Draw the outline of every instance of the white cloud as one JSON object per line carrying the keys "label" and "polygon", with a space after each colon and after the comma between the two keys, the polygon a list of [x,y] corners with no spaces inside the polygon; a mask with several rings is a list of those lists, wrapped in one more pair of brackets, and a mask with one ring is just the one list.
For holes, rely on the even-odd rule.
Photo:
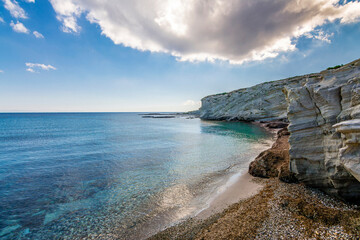
{"label": "white cloud", "polygon": [[64,32],[78,33],[81,29],[76,20],[84,13],[87,20],[100,26],[103,35],[111,39],[114,43],[144,51],[163,52],[176,56],[179,61],[206,61],[225,60],[234,63],[239,63],[275,57],[282,53],[296,50],[296,39],[307,34],[311,34],[313,38],[325,41],[330,41],[331,33],[325,35],[320,32],[316,33],[324,24],[338,20],[342,24],[358,22],[360,18],[360,0],[349,1],[339,4],[339,0],[278,0],[274,1],[264,0],[123,0],[109,0],[105,1],[93,0],[49,0],[56,12],[58,20],[62,22]]}
{"label": "white cloud", "polygon": [[35,0],[25,0],[26,2],[31,3],[35,3]]}
{"label": "white cloud", "polygon": [[77,23],[77,19],[81,14],[82,11],[81,8],[70,0],[50,0],[51,3],[54,9],[56,10],[57,14],[57,19],[63,23],[62,31],[67,32],[67,33],[76,32],[80,31],[81,28],[79,27]]}
{"label": "white cloud", "polygon": [[304,36],[308,38],[313,39],[319,40],[327,43],[331,43],[331,42],[330,38],[333,37],[334,34],[332,33],[325,33],[325,32],[321,30],[316,30],[318,31],[313,31],[312,33],[308,32],[310,33],[305,33]]}
{"label": "white cloud", "polygon": [[21,18],[26,19],[27,17],[26,13],[25,13],[24,9],[21,8],[16,0],[1,0],[4,2],[4,6],[10,13],[14,18]]}
{"label": "white cloud", "polygon": [[183,106],[187,108],[187,109],[194,110],[199,109],[201,106],[201,101],[188,100],[186,101],[181,105]]}
{"label": "white cloud", "polygon": [[4,71],[2,70],[0,70],[0,73],[4,73]]}
{"label": "white cloud", "polygon": [[0,18],[0,23],[5,23],[4,19],[1,17]]}
{"label": "white cloud", "polygon": [[15,32],[28,34],[30,32],[21,22],[17,21],[16,25],[12,20],[10,24],[10,25]]}
{"label": "white cloud", "polygon": [[37,38],[44,38],[44,36],[40,33],[37,31],[33,31],[33,35]]}
{"label": "white cloud", "polygon": [[27,68],[26,71],[28,71],[34,73],[37,71],[34,69],[43,70],[47,70],[45,71],[52,70],[56,70],[56,68],[54,66],[50,65],[41,64],[37,63],[27,63],[25,64]]}

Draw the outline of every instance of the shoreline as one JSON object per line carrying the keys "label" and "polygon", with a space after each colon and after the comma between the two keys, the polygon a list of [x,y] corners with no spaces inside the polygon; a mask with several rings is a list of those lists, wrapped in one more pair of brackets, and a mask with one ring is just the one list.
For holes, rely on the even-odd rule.
{"label": "shoreline", "polygon": [[[224,185],[220,187],[209,202],[207,206],[200,210],[191,217],[190,216],[183,220],[178,223],[166,227],[162,230],[146,239],[151,239],[161,233],[170,229],[178,226],[185,222],[192,221],[206,221],[216,215],[220,214],[232,205],[244,200],[248,199],[258,194],[262,190],[264,186],[256,181],[258,179],[251,175],[247,171],[237,173],[229,177],[229,178]],[[266,151],[272,147],[275,143],[277,139],[277,132],[281,130],[281,128],[271,128],[266,125],[273,122],[269,122],[264,123],[258,122],[246,122],[246,123],[255,125],[265,130],[270,136],[268,145],[270,146],[267,148],[260,152]],[[249,166],[253,159],[249,159]]]}
{"label": "shoreline", "polygon": [[[206,207],[202,209],[193,216],[194,219],[200,220],[204,220],[211,217],[212,215],[220,213],[226,209],[233,204],[238,202],[249,198],[257,194],[262,190],[263,186],[256,182],[256,177],[252,176],[248,171],[244,172],[240,172],[230,176],[226,183],[218,189],[217,193],[215,194]],[[269,139],[269,147],[260,152],[268,151],[276,143],[277,139],[277,133],[283,128],[278,128],[278,124],[284,122],[280,121],[269,121],[267,122],[247,122],[247,123],[255,125],[263,129],[272,136]],[[268,124],[275,124],[273,128],[269,127]],[[253,159],[249,161],[249,166],[253,160]]]}
{"label": "shoreline", "polygon": [[[252,176],[248,171],[246,172],[240,172],[231,176],[225,184],[225,185],[220,188],[217,193],[212,199],[207,207],[201,210],[196,214],[195,213],[194,219],[200,220],[204,220],[211,217],[212,215],[220,213],[226,209],[233,204],[238,202],[249,198],[259,193],[263,188],[262,184],[256,183],[256,177]],[[268,151],[275,144],[278,138],[277,133],[283,128],[278,128],[276,125],[274,128],[270,128],[267,124],[278,123],[284,123],[280,121],[276,122],[248,122],[251,124],[258,126],[263,129],[271,135],[269,142],[270,147],[261,152]],[[254,159],[253,159],[249,161],[249,166]]]}
{"label": "shoreline", "polygon": [[189,219],[175,226],[166,229],[149,238],[150,240],[179,239],[194,239],[198,240],[209,239],[213,240],[224,239],[358,239],[360,232],[359,228],[360,210],[358,206],[348,204],[314,189],[309,188],[302,184],[288,184],[274,178],[270,179],[263,179],[257,178],[255,181],[263,186],[262,190],[258,193],[249,198],[241,200],[237,203],[233,204],[220,213],[212,215],[204,220],[193,219]]}
{"label": "shoreline", "polygon": [[[360,207],[346,203],[323,193],[318,190],[307,187],[303,184],[280,181],[281,177],[268,176],[255,177],[246,172],[239,175],[237,179],[229,185],[220,193],[212,199],[208,206],[193,217],[163,230],[148,238],[152,240],[163,239],[249,239],[297,238],[306,239],[310,238],[323,239],[356,239],[356,236],[360,236]],[[260,126],[273,135],[271,147],[263,152],[275,151],[283,147],[284,137],[283,131],[285,126],[279,128],[275,126],[281,122],[254,122],[253,124]],[[261,155],[250,163],[256,162]]]}
{"label": "shoreline", "polygon": [[[182,224],[194,221],[197,222],[205,222],[220,214],[228,208],[234,204],[252,197],[259,193],[263,188],[264,186],[256,181],[256,177],[251,176],[248,172],[235,174],[229,178],[227,182],[222,186],[220,190],[210,201],[207,206],[191,215],[177,222],[175,222],[166,226],[160,230],[150,235],[136,235],[136,239],[158,239],[156,236],[160,235],[164,232],[182,225]],[[173,239],[171,238],[165,238],[161,237],[160,239]],[[241,188],[239,186],[247,186]],[[230,180],[232,182],[229,184]],[[234,177],[234,179],[230,178]]]}
{"label": "shoreline", "polygon": [[[264,187],[252,180],[256,178],[247,173],[242,173],[236,174],[227,181],[233,181],[233,182],[225,184],[220,191],[210,202],[208,206],[196,214],[194,218],[199,220],[203,220],[210,217],[210,216],[221,212],[228,207],[233,204],[241,200],[246,199],[255,195]],[[236,180],[231,178],[236,177]]]}
{"label": "shoreline", "polygon": [[[245,199],[252,197],[261,191],[263,187],[262,185],[257,183],[255,178],[248,173],[248,166],[245,171],[243,170],[227,176],[225,182],[221,185],[213,192],[203,208],[197,210],[190,215],[180,220],[167,225],[157,232],[153,232],[152,235],[148,235],[143,239],[148,239],[162,232],[182,224],[182,223],[193,219],[197,221],[203,221],[212,216],[220,213],[233,204]],[[247,167],[255,157],[262,152],[270,148],[276,141],[276,132],[280,129],[274,129],[268,128],[262,123],[238,121],[259,127],[269,134],[267,141],[259,143],[259,144],[264,146],[255,155],[248,159]]]}

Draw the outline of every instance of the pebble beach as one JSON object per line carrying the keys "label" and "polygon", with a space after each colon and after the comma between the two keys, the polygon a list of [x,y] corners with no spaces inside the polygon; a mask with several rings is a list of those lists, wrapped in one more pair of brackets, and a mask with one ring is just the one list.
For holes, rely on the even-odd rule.
{"label": "pebble beach", "polygon": [[359,239],[360,233],[360,210],[359,206],[346,203],[340,200],[327,195],[318,190],[307,187],[302,184],[290,184],[282,182],[277,179],[267,179],[253,178],[253,181],[263,186],[259,192],[251,197],[240,201],[230,206],[220,213],[213,215],[206,219],[200,219],[192,218],[180,224],[167,229],[149,238],[153,240],[158,239]]}

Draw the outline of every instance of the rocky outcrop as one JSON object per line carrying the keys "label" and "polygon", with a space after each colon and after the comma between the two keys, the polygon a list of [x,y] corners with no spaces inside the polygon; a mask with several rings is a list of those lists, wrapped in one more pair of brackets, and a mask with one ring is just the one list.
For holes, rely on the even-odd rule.
{"label": "rocky outcrop", "polygon": [[289,172],[289,146],[288,139],[290,134],[286,127],[277,132],[277,139],[270,149],[263,151],[254,161],[250,163],[249,168],[249,173],[254,176],[258,177],[267,178],[278,178],[283,181],[288,183],[297,181],[293,173]]}
{"label": "rocky outcrop", "polygon": [[339,68],[326,70],[317,74],[311,74],[288,79],[260,84],[251,88],[242,89],[228,93],[209,96],[202,99],[202,107],[200,111],[200,116],[205,119],[222,120],[241,120],[254,121],[275,120],[287,118],[290,124],[288,128],[290,135],[289,140],[290,170],[295,174],[297,179],[309,185],[351,201],[360,202],[359,161],[359,144],[358,121],[344,122],[349,120],[360,119],[360,59]]}
{"label": "rocky outcrop", "polygon": [[360,183],[346,168],[341,160],[341,149],[345,143],[344,139],[336,130],[332,125],[347,120],[360,118],[360,61],[356,61],[335,70],[327,70],[320,73],[320,76],[308,76],[305,81],[295,87],[285,87],[285,92],[288,104],[288,110],[287,115],[290,123],[289,130],[291,134],[289,140],[290,146],[290,170],[295,173],[297,178],[308,185],[319,188],[327,192],[352,201],[360,201]]}
{"label": "rocky outcrop", "polygon": [[342,164],[348,172],[352,174],[360,182],[360,119],[355,120],[351,120],[342,122],[335,125],[336,131],[342,133],[343,143],[343,148],[340,149],[339,154],[340,160]]}

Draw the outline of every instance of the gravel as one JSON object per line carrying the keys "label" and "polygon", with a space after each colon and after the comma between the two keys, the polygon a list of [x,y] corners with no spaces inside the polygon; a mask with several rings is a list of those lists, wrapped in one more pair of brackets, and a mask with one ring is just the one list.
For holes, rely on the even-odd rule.
{"label": "gravel", "polygon": [[351,205],[327,195],[319,191],[305,186],[301,184],[290,184],[282,182],[277,179],[262,179],[256,178],[253,180],[264,185],[263,189],[257,194],[247,199],[233,205],[223,211],[223,212],[204,221],[195,221],[192,219],[181,224],[165,230],[152,237],[151,239],[267,239],[359,239],[360,235],[360,211],[359,207],[355,205]]}

